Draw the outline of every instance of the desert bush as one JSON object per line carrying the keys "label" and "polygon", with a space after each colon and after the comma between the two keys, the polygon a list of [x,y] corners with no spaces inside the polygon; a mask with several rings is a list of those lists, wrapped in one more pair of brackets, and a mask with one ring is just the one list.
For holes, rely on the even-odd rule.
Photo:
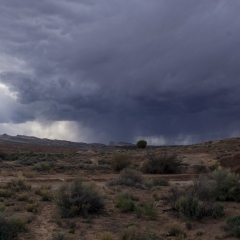
{"label": "desert bush", "polygon": [[174,223],[169,224],[167,227],[168,236],[177,236],[181,234],[184,234],[184,232],[180,224],[176,222],[172,222]]}
{"label": "desert bush", "polygon": [[[185,191],[180,192],[177,187],[172,187],[172,195],[170,200],[172,203],[172,207],[179,212],[179,214],[184,216],[190,219],[194,219],[201,218],[205,216],[216,216],[218,211],[220,211],[220,207],[216,205],[216,202],[214,198],[212,193],[214,186],[207,178],[201,177],[199,179],[194,181],[194,184],[186,188]],[[222,211],[223,213],[223,208]]]}
{"label": "desert bush", "polygon": [[152,178],[150,179],[145,179],[144,181],[144,185],[149,188],[153,187],[154,186],[169,186],[169,181],[167,179],[163,178]]}
{"label": "desert bush", "polygon": [[125,228],[122,232],[120,239],[121,240],[155,240],[159,239],[157,235],[155,233],[148,230],[145,230],[145,232],[141,233],[140,229],[139,229],[135,226],[130,226],[132,227]]}
{"label": "desert bush", "polygon": [[131,156],[121,153],[119,153],[114,155],[111,161],[111,166],[114,171],[118,172],[129,166],[131,164],[130,157]]}
{"label": "desert bush", "polygon": [[102,231],[104,232],[99,233],[99,239],[102,240],[114,240],[114,238],[112,233],[107,231]]}
{"label": "desert bush", "polygon": [[49,163],[47,163],[41,162],[43,163],[38,163],[34,165],[33,170],[40,171],[48,171],[52,168],[51,167]]}
{"label": "desert bush", "polygon": [[141,140],[137,142],[137,147],[140,148],[146,148],[147,144],[147,141],[143,140]]}
{"label": "desert bush", "polygon": [[12,216],[11,218],[6,215],[6,213],[2,212],[0,212],[0,239],[4,240],[8,240],[15,239],[19,233],[26,230],[25,226],[26,222],[24,218]]}
{"label": "desert bush", "polygon": [[15,196],[15,194],[12,190],[4,189],[0,189],[0,197],[6,198],[10,198]]}
{"label": "desert bush", "polygon": [[240,192],[239,175],[231,172],[229,169],[223,169],[222,167],[218,167],[217,169],[212,172],[212,177],[216,184],[216,186],[213,193],[215,198],[218,200],[223,201],[238,201],[240,200],[240,196],[239,198],[238,193]]}
{"label": "desert bush", "polygon": [[0,152],[0,160],[4,160],[6,158],[7,154],[2,152]]}
{"label": "desert bush", "polygon": [[143,205],[141,204],[135,204],[134,209],[134,213],[136,214],[137,218],[140,218],[143,214]]}
{"label": "desert bush", "polygon": [[161,199],[158,194],[158,193],[154,191],[152,195],[155,201],[159,201]]}
{"label": "desert bush", "polygon": [[82,215],[85,216],[88,214],[96,213],[103,209],[104,207],[103,199],[96,189],[94,185],[89,185],[83,184],[81,180],[80,179],[76,179],[70,186],[64,185],[63,185],[59,188],[56,200],[57,205],[61,211],[62,215],[62,217],[73,217],[78,215]]}
{"label": "desert bush", "polygon": [[42,201],[49,201],[53,200],[53,196],[50,190],[51,186],[42,186],[40,187],[35,190],[35,194],[36,194],[42,197]]}
{"label": "desert bush", "polygon": [[59,233],[53,233],[52,238],[52,240],[65,240],[66,238],[65,239],[65,234],[63,233],[57,232]]}
{"label": "desert bush", "polygon": [[187,229],[189,230],[192,229],[192,225],[190,221],[186,221],[186,225],[185,223]]}
{"label": "desert bush", "polygon": [[181,214],[188,217],[189,218],[198,218],[200,215],[201,208],[199,206],[199,202],[197,198],[195,198],[183,196],[176,201],[175,205],[175,209]]}
{"label": "desert bush", "polygon": [[176,155],[166,155],[158,157],[153,157],[143,164],[142,170],[144,173],[157,174],[177,173],[180,171],[181,161],[177,159]]}
{"label": "desert bush", "polygon": [[17,192],[22,191],[27,191],[31,189],[31,185],[27,184],[25,180],[21,178],[17,178],[19,179],[14,179],[10,181],[5,184],[4,188]]}
{"label": "desert bush", "polygon": [[125,190],[123,191],[117,196],[117,200],[116,207],[120,209],[121,212],[130,212],[134,210],[134,205],[135,207],[134,201],[132,199],[132,195],[129,190]]}
{"label": "desert bush", "polygon": [[29,212],[37,213],[39,204],[37,203],[30,203],[26,205],[26,210]]}
{"label": "desert bush", "polygon": [[217,204],[214,206],[212,216],[214,219],[223,217],[224,215],[225,217],[224,207],[223,205],[218,203],[219,204]]}
{"label": "desert bush", "polygon": [[231,230],[231,234],[234,236],[239,238],[240,236],[240,215],[235,215],[237,216],[227,218],[226,220],[227,228],[230,232]]}
{"label": "desert bush", "polygon": [[163,178],[153,178],[153,185],[156,186],[169,186],[169,181],[167,179]]}
{"label": "desert bush", "polygon": [[133,226],[134,227],[129,227],[124,229],[121,235],[120,240],[136,240],[140,239],[141,235],[139,229],[137,227]]}
{"label": "desert bush", "polygon": [[157,209],[155,205],[153,204],[155,203],[147,203],[143,205],[143,207],[145,215],[147,215],[150,219],[151,220],[156,220],[157,216]]}
{"label": "desert bush", "polygon": [[142,186],[143,178],[141,172],[135,170],[129,169],[124,169],[121,173],[119,177],[115,179],[113,179],[107,182],[108,185],[111,186],[118,185],[122,185],[136,187],[141,188]]}
{"label": "desert bush", "polygon": [[19,200],[17,201],[28,201],[29,200],[29,196],[26,194],[20,194],[17,199]]}

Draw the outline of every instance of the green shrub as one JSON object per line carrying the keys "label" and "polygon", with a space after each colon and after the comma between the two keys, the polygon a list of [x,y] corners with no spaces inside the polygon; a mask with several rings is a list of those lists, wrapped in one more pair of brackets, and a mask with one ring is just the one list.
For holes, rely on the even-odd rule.
{"label": "green shrub", "polygon": [[216,184],[216,186],[214,190],[214,195],[217,200],[224,201],[238,201],[240,200],[240,196],[239,198],[238,193],[240,190],[240,185],[238,181],[239,181],[239,175],[234,173],[231,173],[231,171],[227,169],[223,169],[222,167],[218,167],[215,171],[212,172],[212,177],[214,180]]}
{"label": "green shrub", "polygon": [[132,199],[132,195],[128,190],[124,190],[124,191],[120,193],[117,197],[117,200],[116,207],[120,209],[121,212],[130,212],[134,210],[134,205],[135,207],[134,201]]}
{"label": "green shrub", "polygon": [[190,221],[186,221],[186,227],[188,230],[192,229],[192,225]]}
{"label": "green shrub", "polygon": [[224,215],[225,217],[224,206],[221,204],[217,204],[213,207],[213,211],[212,216],[214,219],[223,217]]}
{"label": "green shrub", "polygon": [[143,140],[141,140],[137,142],[137,147],[140,148],[146,148],[147,144],[147,141]]}
{"label": "green shrub", "polygon": [[57,205],[61,211],[62,215],[62,217],[73,217],[78,215],[82,215],[85,216],[89,214],[96,213],[103,209],[104,207],[103,199],[102,198],[96,189],[94,185],[89,185],[83,184],[81,180],[80,179],[76,179],[70,186],[64,185],[63,185],[59,188],[56,200]]}
{"label": "green shrub", "polygon": [[226,221],[228,230],[230,230],[232,235],[239,238],[240,236],[240,215],[235,215],[237,216],[227,218]]}
{"label": "green shrub", "polygon": [[19,233],[26,230],[25,226],[26,222],[25,219],[24,219],[20,217],[16,217],[12,216],[11,218],[7,217],[7,215],[3,212],[1,213],[0,211],[0,239],[4,240],[8,240],[15,239]]}
{"label": "green shrub", "polygon": [[44,163],[38,163],[34,165],[33,170],[40,171],[49,171],[51,168],[50,164],[46,163],[42,162]]}
{"label": "green shrub", "polygon": [[141,172],[135,170],[129,169],[124,169],[121,173],[119,177],[115,179],[110,180],[107,184],[110,186],[118,185],[122,185],[136,187],[142,187],[141,185],[143,181],[143,178]]}
{"label": "green shrub", "polygon": [[220,207],[215,204],[215,200],[212,195],[213,195],[212,191],[214,190],[213,186],[207,178],[201,177],[197,180],[195,180],[193,185],[189,186],[182,192],[176,187],[172,187],[172,195],[170,199],[169,199],[172,204],[173,209],[178,210],[179,214],[191,219],[201,218],[205,216],[212,216],[212,215],[216,216],[216,211],[220,210]]}
{"label": "green shrub", "polygon": [[157,209],[155,205],[153,204],[155,203],[147,203],[149,204],[144,204],[143,207],[145,215],[147,215],[150,219],[151,220],[156,220],[157,216]]}
{"label": "green shrub", "polygon": [[68,233],[73,234],[75,233],[75,229],[70,229],[68,232]]}
{"label": "green shrub", "polygon": [[142,171],[145,173],[156,174],[161,174],[176,173],[180,172],[180,166],[182,165],[180,160],[177,160],[177,159],[176,155],[163,155],[165,156],[155,157],[154,157],[150,159],[146,162],[143,165]]}
{"label": "green shrub", "polygon": [[131,156],[121,153],[119,153],[114,155],[112,160],[111,161],[111,166],[114,171],[119,172],[130,165],[131,164],[130,157]]}
{"label": "green shrub", "polygon": [[142,216],[143,212],[143,206],[140,204],[135,204],[134,209],[134,213],[136,214],[137,218],[140,218]]}
{"label": "green shrub", "polygon": [[198,200],[197,198],[189,198],[182,196],[176,201],[175,205],[175,209],[181,214],[188,217],[189,218],[198,218],[200,214],[200,209],[199,205]]}

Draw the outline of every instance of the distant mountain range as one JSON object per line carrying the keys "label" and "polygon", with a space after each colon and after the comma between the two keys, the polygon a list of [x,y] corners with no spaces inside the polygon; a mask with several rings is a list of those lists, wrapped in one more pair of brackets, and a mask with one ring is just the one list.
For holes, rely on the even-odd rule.
{"label": "distant mountain range", "polygon": [[2,134],[4,135],[0,135],[0,143],[5,143],[24,144],[40,145],[49,146],[61,146],[79,148],[101,148],[108,147],[104,144],[98,143],[90,143],[90,144],[79,142],[74,142],[62,140],[52,140],[45,138],[43,138],[43,139],[31,136],[18,135],[16,136],[10,136],[6,134]]}
{"label": "distant mountain range", "polygon": [[77,148],[86,148],[84,149],[92,148],[96,148],[115,147],[132,147],[137,146],[131,143],[127,143],[123,142],[115,143],[111,141],[110,142],[108,146],[104,144],[98,143],[91,143],[75,142],[63,140],[53,140],[45,138],[39,138],[32,136],[26,136],[22,135],[12,136],[5,134],[2,135],[0,135],[0,143],[24,144],[38,145],[47,146],[61,146]]}

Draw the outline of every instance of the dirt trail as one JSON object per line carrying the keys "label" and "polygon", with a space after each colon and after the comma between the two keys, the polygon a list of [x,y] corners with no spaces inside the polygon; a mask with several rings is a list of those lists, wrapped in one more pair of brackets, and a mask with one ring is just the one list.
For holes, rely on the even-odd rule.
{"label": "dirt trail", "polygon": [[29,225],[29,229],[32,229],[32,235],[33,239],[49,240],[52,239],[52,234],[54,229],[54,225],[50,223],[54,214],[55,207],[52,203],[51,205],[42,203],[44,204],[43,205],[42,208],[40,205],[39,210],[40,212],[36,215],[36,219]]}

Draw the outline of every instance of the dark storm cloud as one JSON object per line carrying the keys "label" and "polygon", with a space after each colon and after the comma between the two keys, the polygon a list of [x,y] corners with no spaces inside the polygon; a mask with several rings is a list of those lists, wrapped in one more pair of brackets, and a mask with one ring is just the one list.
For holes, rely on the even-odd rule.
{"label": "dark storm cloud", "polygon": [[178,136],[196,136],[197,141],[209,139],[215,136],[227,137],[235,133],[240,126],[239,118],[240,90],[240,14],[240,4],[238,0],[226,1],[214,1],[171,0],[155,1],[138,0],[120,1],[113,0],[91,1],[44,0],[38,2],[27,0],[18,1],[2,0],[0,7],[0,51],[7,60],[17,59],[22,64],[2,70],[0,64],[0,81],[17,94],[19,104],[25,106],[24,119],[21,113],[17,112],[19,122],[40,118],[54,121],[61,120],[76,121],[92,129],[96,134],[96,140],[106,142],[110,139],[132,141],[139,136],[163,136],[171,142]]}

